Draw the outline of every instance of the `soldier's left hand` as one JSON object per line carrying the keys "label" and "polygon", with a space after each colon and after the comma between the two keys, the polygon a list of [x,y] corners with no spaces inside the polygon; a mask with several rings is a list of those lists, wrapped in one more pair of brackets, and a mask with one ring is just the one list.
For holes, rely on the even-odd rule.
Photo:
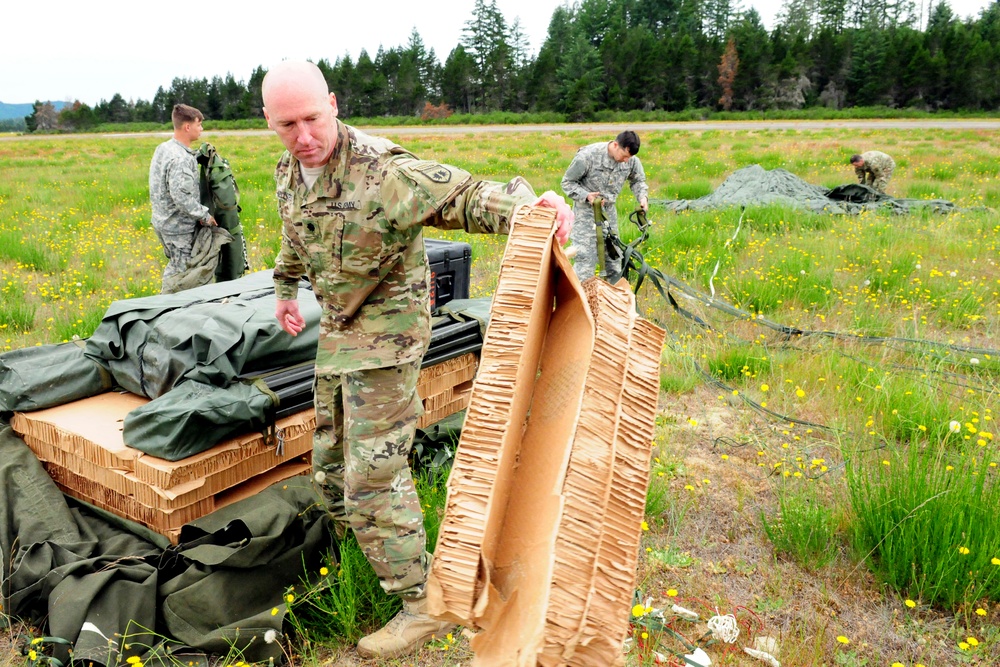
{"label": "soldier's left hand", "polygon": [[639,203],[640,207],[644,212],[648,212],[648,198],[646,197],[642,197]]}
{"label": "soldier's left hand", "polygon": [[550,190],[543,193],[534,204],[536,206],[543,206],[556,209],[556,239],[561,245],[566,243],[573,225],[574,217],[573,211],[566,203],[563,197]]}

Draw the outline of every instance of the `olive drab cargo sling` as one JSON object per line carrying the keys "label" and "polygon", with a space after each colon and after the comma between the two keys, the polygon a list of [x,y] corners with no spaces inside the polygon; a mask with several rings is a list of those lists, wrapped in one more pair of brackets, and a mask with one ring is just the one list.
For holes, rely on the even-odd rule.
{"label": "olive drab cargo sling", "polygon": [[249,271],[245,239],[240,221],[239,189],[227,159],[220,156],[213,145],[207,142],[201,144],[196,159],[200,166],[200,202],[207,207],[219,226],[230,232],[234,239],[221,247],[219,262],[215,273],[216,283],[239,278]]}

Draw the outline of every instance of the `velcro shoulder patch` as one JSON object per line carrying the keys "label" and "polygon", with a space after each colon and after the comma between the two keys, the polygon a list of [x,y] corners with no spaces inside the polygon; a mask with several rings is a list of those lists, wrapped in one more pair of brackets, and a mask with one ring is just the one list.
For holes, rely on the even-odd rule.
{"label": "velcro shoulder patch", "polygon": [[415,185],[427,195],[429,199],[439,205],[450,199],[454,193],[467,184],[471,179],[471,175],[467,172],[454,166],[433,161],[403,158],[394,160],[394,164],[401,176]]}

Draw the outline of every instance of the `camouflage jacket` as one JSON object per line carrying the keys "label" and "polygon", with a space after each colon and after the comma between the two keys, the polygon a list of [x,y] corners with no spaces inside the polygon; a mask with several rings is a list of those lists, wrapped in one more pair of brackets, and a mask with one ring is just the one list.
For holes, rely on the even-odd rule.
{"label": "camouflage jacket", "polygon": [[612,208],[627,179],[637,201],[649,194],[642,165],[638,157],[632,157],[621,163],[614,160],[608,153],[608,142],[599,142],[582,147],[577,152],[562,180],[561,186],[565,193],[580,207],[587,207],[586,198],[590,192],[599,192],[604,199],[606,207]]}
{"label": "camouflage jacket", "polygon": [[160,234],[169,235],[193,233],[199,221],[205,220],[209,214],[208,208],[201,204],[195,152],[173,138],[157,146],[151,162],[149,178],[149,188],[152,211],[151,224]]}
{"label": "camouflage jacket", "polygon": [[275,172],[279,213],[283,223],[282,242],[273,273],[278,299],[296,299],[298,278],[307,277],[322,308],[320,345],[331,351],[333,365],[346,372],[415,362],[423,357],[430,340],[429,269],[422,234],[422,225],[481,233],[506,233],[516,209],[536,199],[530,184],[518,176],[507,184],[473,180],[468,173],[449,165],[420,160],[389,140],[370,136],[338,121],[337,145],[328,164],[311,188],[306,189],[297,160],[286,151]]}
{"label": "camouflage jacket", "polygon": [[888,155],[880,151],[867,151],[861,154],[864,164],[859,167],[855,167],[855,172],[861,184],[865,183],[866,179],[866,175],[870,173],[875,178],[879,178],[890,175],[895,166],[894,160]]}

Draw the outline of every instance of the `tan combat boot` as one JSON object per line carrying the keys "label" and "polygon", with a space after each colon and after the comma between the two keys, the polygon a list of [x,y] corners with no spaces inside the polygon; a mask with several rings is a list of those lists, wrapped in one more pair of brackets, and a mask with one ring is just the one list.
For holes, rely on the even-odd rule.
{"label": "tan combat boot", "polygon": [[426,612],[426,597],[417,599],[403,601],[403,609],[384,627],[376,632],[364,637],[358,642],[357,649],[359,654],[364,657],[382,657],[386,658],[397,657],[414,653],[427,642],[434,638],[442,638],[455,629],[455,623],[434,620]]}

